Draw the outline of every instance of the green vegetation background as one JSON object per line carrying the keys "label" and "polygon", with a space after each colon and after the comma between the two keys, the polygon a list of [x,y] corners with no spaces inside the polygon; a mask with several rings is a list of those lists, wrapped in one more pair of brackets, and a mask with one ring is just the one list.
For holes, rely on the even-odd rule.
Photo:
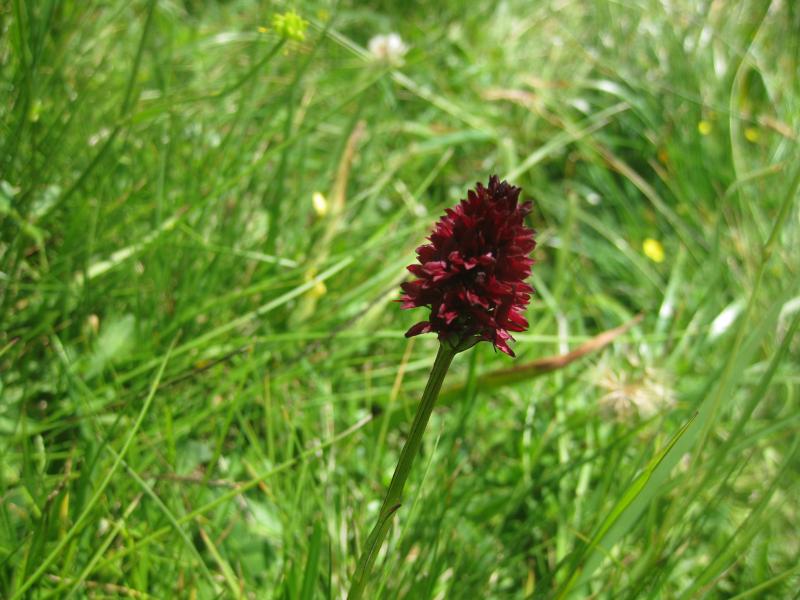
{"label": "green vegetation background", "polygon": [[[436,410],[372,592],[375,598],[790,598],[800,586],[798,521],[800,393],[800,231],[797,201],[800,116],[800,5],[790,0],[361,2],[273,4],[241,0],[3,0],[0,11],[0,597],[341,598],[389,477],[435,352],[435,339],[404,340],[402,331],[421,317],[392,303],[416,248],[442,210],[493,172],[509,178],[537,202],[532,221],[538,231],[531,330],[518,338],[516,364],[484,345],[456,359],[447,383],[466,385]],[[565,351],[640,314],[644,318],[606,349],[548,376],[504,385],[477,385],[483,373]],[[377,60],[365,50],[371,36],[394,31],[409,45],[403,64]],[[283,37],[273,16],[292,9],[309,23],[302,40]],[[311,201],[315,191],[325,195],[327,212]]]}

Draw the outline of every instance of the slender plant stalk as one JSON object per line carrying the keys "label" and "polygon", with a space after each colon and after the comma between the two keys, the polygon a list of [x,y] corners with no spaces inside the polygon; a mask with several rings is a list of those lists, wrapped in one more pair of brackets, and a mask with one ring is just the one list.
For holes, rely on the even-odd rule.
{"label": "slender plant stalk", "polygon": [[437,399],[445,376],[456,352],[449,344],[443,342],[440,346],[431,372],[408,437],[403,447],[388,490],[380,510],[378,520],[369,536],[361,554],[348,596],[348,600],[359,600],[363,594],[369,579],[372,567],[389,530],[392,517],[401,505],[402,492],[415,458],[419,451],[422,437]]}

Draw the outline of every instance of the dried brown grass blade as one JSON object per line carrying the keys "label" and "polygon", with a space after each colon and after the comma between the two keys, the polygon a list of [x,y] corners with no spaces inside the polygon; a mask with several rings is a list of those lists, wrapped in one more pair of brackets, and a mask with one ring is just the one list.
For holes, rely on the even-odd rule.
{"label": "dried brown grass blade", "polygon": [[[625,324],[603,332],[592,338],[575,349],[565,354],[545,357],[511,367],[493,371],[479,376],[477,382],[477,388],[485,390],[535,378],[557,370],[562,369],[588,355],[597,352],[607,346],[615,339],[628,331],[642,320],[643,315],[639,314]],[[463,383],[443,390],[441,397],[448,398],[457,395],[467,387]]]}

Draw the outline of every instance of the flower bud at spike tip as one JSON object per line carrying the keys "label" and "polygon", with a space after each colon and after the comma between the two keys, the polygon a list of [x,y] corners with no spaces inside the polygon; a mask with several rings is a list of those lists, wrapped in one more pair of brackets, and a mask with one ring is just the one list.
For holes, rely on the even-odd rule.
{"label": "flower bud at spike tip", "polygon": [[415,324],[407,331],[406,337],[431,332],[437,333],[440,340],[462,350],[482,340],[491,342],[495,348],[514,357],[508,342],[513,339],[509,331],[524,332],[529,325],[523,315],[534,289],[524,281],[530,276],[533,261],[529,255],[535,247],[534,232],[523,221],[532,208],[531,202],[519,203],[520,189],[491,175],[487,188],[479,182],[456,207],[446,210],[445,214],[436,224],[427,244],[417,248],[418,263],[407,268],[417,279],[401,284],[403,308],[429,307],[430,319]]}

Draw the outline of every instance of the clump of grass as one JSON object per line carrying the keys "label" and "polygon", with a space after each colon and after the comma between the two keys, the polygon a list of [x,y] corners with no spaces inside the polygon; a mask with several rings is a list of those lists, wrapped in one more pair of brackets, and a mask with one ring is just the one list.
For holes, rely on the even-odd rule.
{"label": "clump of grass", "polygon": [[[615,3],[442,3],[436,16],[383,3],[374,8],[297,3],[294,14],[310,23],[302,38],[277,35],[271,11],[256,3],[14,1],[0,7],[0,232],[0,595],[10,598],[72,595],[341,597],[378,508],[368,504],[389,477],[404,435],[385,423],[406,421],[430,366],[432,343],[401,338],[413,317],[400,314],[392,300],[409,256],[435,215],[460,196],[465,173],[495,171],[523,186],[536,200],[540,244],[534,283],[539,295],[527,313],[533,329],[519,338],[520,362],[561,354],[643,312],[643,320],[603,350],[603,367],[637,381],[658,369],[674,395],[653,414],[614,419],[605,415],[603,377],[589,356],[548,377],[484,383],[501,365],[490,349],[478,349],[449,375],[459,392],[432,417],[404,523],[388,539],[394,569],[382,571],[381,597],[742,597],[785,596],[797,589],[796,431],[799,229],[797,222],[798,10],[793,3]],[[363,129],[351,157],[338,215],[316,215],[313,194],[331,195],[350,140]],[[397,31],[407,47],[403,65],[376,60],[365,49],[371,37]],[[647,239],[660,243],[665,260],[656,263],[642,249]],[[420,510],[433,497],[437,510]]]}

